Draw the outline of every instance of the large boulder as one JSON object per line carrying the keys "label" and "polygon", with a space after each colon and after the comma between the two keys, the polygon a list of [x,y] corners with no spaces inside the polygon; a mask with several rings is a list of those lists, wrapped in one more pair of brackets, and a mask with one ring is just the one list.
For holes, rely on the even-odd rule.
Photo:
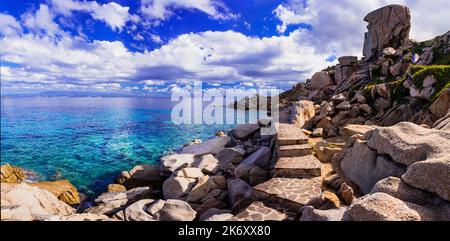
{"label": "large boulder", "polygon": [[188,154],[201,155],[210,154],[217,155],[220,151],[224,149],[227,144],[231,139],[230,137],[226,136],[217,136],[213,138],[202,142],[198,144],[190,145],[185,147],[181,150],[181,154]]}
{"label": "large boulder", "polygon": [[365,35],[363,54],[367,60],[377,59],[382,52],[384,48],[391,47],[395,49],[409,43],[409,33],[411,26],[410,20],[411,18],[409,9],[407,7],[399,5],[390,5],[381,8],[370,13],[364,18],[364,21],[368,22],[368,31]]}
{"label": "large boulder", "polygon": [[260,129],[260,126],[257,124],[244,124],[238,126],[232,130],[230,131],[230,135],[238,139],[245,139],[256,132]]}
{"label": "large boulder", "polygon": [[243,148],[243,146],[236,146],[234,147],[226,148],[219,152],[217,156],[217,158],[219,161],[219,163],[224,164],[229,163],[227,162],[234,164],[238,164],[243,160],[243,156],[244,156],[246,152]]}
{"label": "large boulder", "polygon": [[117,179],[119,183],[125,186],[129,189],[136,187],[143,186],[148,186],[148,185],[156,187],[160,186],[161,182],[160,171],[160,167],[157,165],[148,165],[144,164],[142,165],[137,165],[131,169],[128,173],[122,172],[121,176]]}
{"label": "large boulder", "polygon": [[[219,169],[219,161],[211,154],[206,154],[208,155],[204,155],[199,158],[192,163],[192,167],[198,168],[203,172],[207,174],[216,174]],[[219,153],[219,154],[223,152],[225,149]]]}
{"label": "large boulder", "polygon": [[310,206],[306,206],[303,208],[302,215],[299,221],[341,221],[346,210],[346,208],[331,209],[325,210],[314,209],[314,207]]}
{"label": "large boulder", "polygon": [[367,195],[359,199],[353,204],[350,207],[344,214],[344,220],[351,221],[425,221],[448,220],[448,215],[450,212],[440,212],[432,208],[422,206],[412,203],[402,201],[385,193],[376,193]]}
{"label": "large boulder", "polygon": [[153,221],[155,220],[153,216],[148,213],[147,210],[150,205],[156,201],[152,199],[143,199],[134,203],[127,207],[124,211],[124,216],[126,221]]}
{"label": "large boulder", "polygon": [[250,171],[253,167],[258,166],[263,167],[267,167],[269,163],[268,163],[271,157],[271,153],[270,148],[263,146],[259,149],[248,157],[237,166],[234,172],[235,177],[240,178],[245,180],[249,180],[249,177]]}
{"label": "large boulder", "polygon": [[401,200],[420,205],[432,205],[439,201],[437,199],[432,193],[415,188],[409,185],[403,181],[399,178],[395,177],[389,177],[376,183],[371,192],[372,193],[382,192],[390,195]]}
{"label": "large boulder", "polygon": [[163,206],[155,215],[156,220],[161,221],[191,221],[195,219],[196,215],[196,211],[192,209],[190,205],[188,203],[181,200],[171,199],[167,199],[169,200],[166,200]]}
{"label": "large boulder", "polygon": [[228,193],[228,199],[230,206],[233,206],[238,203],[242,201],[244,202],[251,199],[253,194],[253,188],[248,184],[244,181],[238,178],[232,178],[227,181]]}
{"label": "large boulder", "polygon": [[360,187],[361,191],[366,194],[370,192],[375,184],[379,181],[390,176],[401,176],[405,171],[405,167],[397,163],[392,161],[386,156],[377,156],[377,152],[369,147],[368,147],[366,142],[361,140],[355,140],[355,141],[352,147],[347,149],[344,157],[340,164],[340,168],[344,173],[347,178]]}
{"label": "large boulder", "polygon": [[418,161],[422,161],[430,158],[439,157],[448,152],[450,145],[450,132],[443,131],[425,128],[408,122],[403,122],[391,127],[382,127],[374,129],[371,133],[367,145],[381,155],[385,154],[390,156],[395,162],[409,166]]}
{"label": "large boulder", "polygon": [[327,71],[322,71],[314,74],[311,79],[311,84],[310,88],[313,90],[317,90],[322,89],[326,87],[334,85],[334,83],[332,79]]}
{"label": "large boulder", "polygon": [[351,136],[358,134],[364,135],[367,132],[372,130],[376,128],[378,126],[372,125],[360,125],[348,124],[350,125],[346,125],[339,130],[339,134],[346,139],[347,139]]}
{"label": "large boulder", "polygon": [[13,166],[8,163],[5,164],[0,166],[0,182],[3,183],[18,183],[24,179],[25,179],[25,173],[21,168]]}
{"label": "large boulder", "polygon": [[294,102],[292,107],[291,108],[290,112],[290,116],[289,118],[291,123],[296,125],[301,128],[304,126],[306,122],[315,116],[315,110],[314,103],[310,101],[306,100],[302,100],[298,102]]}
{"label": "large boulder", "polygon": [[124,208],[125,206],[135,202],[142,199],[147,199],[151,198],[153,194],[151,189],[148,187],[139,187],[123,192],[113,192],[115,193],[107,192],[102,194],[94,200],[94,205],[85,211],[89,213],[100,214],[107,214],[105,215],[113,214],[118,211]]}
{"label": "large boulder", "polygon": [[50,192],[46,190],[33,186],[24,183],[20,184],[15,184],[1,183],[1,200],[0,204],[1,208],[1,220],[20,221],[44,220],[52,216],[67,216],[74,213],[74,209],[67,204],[59,200]]}
{"label": "large boulder", "polygon": [[200,221],[225,221],[229,219],[233,216],[230,211],[230,210],[214,208],[211,208],[202,214],[199,218]]}
{"label": "large boulder", "polygon": [[57,181],[47,181],[43,182],[33,183],[29,184],[32,186],[35,186],[48,191],[55,195],[58,199],[70,205],[73,205],[80,204],[80,197],[78,192],[76,188],[67,180],[59,180]]}
{"label": "large boulder", "polygon": [[447,154],[441,157],[437,158],[429,159],[425,161],[416,162],[409,167],[406,173],[402,176],[402,180],[414,187],[428,191],[436,194],[440,197],[450,202],[450,153],[448,153],[449,149],[447,149]]}
{"label": "large boulder", "polygon": [[443,117],[449,112],[450,108],[450,88],[448,88],[436,99],[430,107],[429,109],[432,114],[433,114],[433,118],[435,121]]}
{"label": "large boulder", "polygon": [[196,180],[184,177],[178,176],[171,176],[171,177],[165,180],[163,184],[163,192],[164,198],[169,199],[177,199],[182,198],[188,194],[195,184]]}
{"label": "large boulder", "polygon": [[196,160],[196,156],[192,154],[176,154],[172,155],[166,156],[160,158],[160,168],[161,174],[165,175],[169,175],[178,170],[189,166]]}

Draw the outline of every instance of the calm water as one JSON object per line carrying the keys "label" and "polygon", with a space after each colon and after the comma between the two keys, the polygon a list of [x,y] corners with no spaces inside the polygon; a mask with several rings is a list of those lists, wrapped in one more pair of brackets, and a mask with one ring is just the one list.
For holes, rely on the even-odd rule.
{"label": "calm water", "polygon": [[156,163],[159,156],[170,150],[175,150],[184,144],[196,138],[203,139],[209,138],[220,130],[226,130],[234,126],[228,125],[176,125],[171,122],[170,118],[172,103],[167,99],[137,98],[70,97],[24,97],[20,98],[1,98],[1,163],[8,162],[35,171],[41,180],[53,180],[59,175],[70,180],[81,192],[90,195],[97,194],[104,191],[107,184],[111,182],[121,170],[128,170],[137,164],[146,163]]}

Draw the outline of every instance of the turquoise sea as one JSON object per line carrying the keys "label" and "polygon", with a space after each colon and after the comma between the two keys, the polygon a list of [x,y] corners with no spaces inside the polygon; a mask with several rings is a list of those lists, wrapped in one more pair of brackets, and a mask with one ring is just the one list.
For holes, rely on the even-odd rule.
{"label": "turquoise sea", "polygon": [[123,170],[129,170],[135,165],[145,163],[149,164],[156,163],[161,155],[179,148],[184,144],[194,139],[204,139],[212,137],[217,131],[230,129],[234,125],[174,125],[170,119],[171,109],[175,103],[163,98],[92,97],[1,97],[1,163],[10,163],[36,172],[40,180],[51,180],[65,178],[69,180],[83,193],[89,196],[103,192],[108,184]]}

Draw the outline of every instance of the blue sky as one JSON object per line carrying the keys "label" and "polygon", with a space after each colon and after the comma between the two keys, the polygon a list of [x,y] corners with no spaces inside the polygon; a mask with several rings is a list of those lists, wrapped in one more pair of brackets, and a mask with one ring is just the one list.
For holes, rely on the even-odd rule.
{"label": "blue sky", "polygon": [[196,80],[201,80],[206,88],[279,88],[285,90],[297,82],[303,81],[317,71],[335,63],[335,57],[343,55],[360,55],[366,25],[362,20],[366,13],[390,3],[405,4],[410,7],[413,17],[412,38],[424,40],[448,31],[449,16],[442,7],[450,0],[425,1],[409,0],[392,1],[388,0],[336,1],[314,0],[290,0],[280,1],[258,0],[139,0],[131,1],[77,0],[1,1],[0,5],[1,86],[2,94],[15,93],[33,93],[49,91],[94,92],[140,95],[167,95],[172,91],[189,86]]}

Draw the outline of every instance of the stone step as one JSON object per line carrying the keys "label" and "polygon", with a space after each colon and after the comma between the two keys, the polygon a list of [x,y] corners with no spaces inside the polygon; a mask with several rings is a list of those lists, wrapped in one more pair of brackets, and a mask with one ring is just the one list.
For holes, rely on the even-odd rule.
{"label": "stone step", "polygon": [[308,144],[302,144],[300,145],[291,145],[279,146],[278,149],[278,157],[296,157],[310,155],[312,154],[312,149],[310,145]]}
{"label": "stone step", "polygon": [[308,143],[308,138],[299,127],[295,126],[296,125],[280,123],[278,129],[277,137],[278,139],[278,144],[281,146],[287,145],[306,144]]}
{"label": "stone step", "polygon": [[298,212],[298,210],[302,207],[310,200],[315,197],[319,196],[321,194],[322,178],[320,177],[298,179],[296,178],[281,178],[275,177],[267,181],[254,187],[254,192],[255,200],[259,200],[268,201],[278,204],[286,209]]}
{"label": "stone step", "polygon": [[319,160],[315,156],[311,155],[296,157],[284,157],[280,158],[275,165],[275,170],[274,175],[275,177],[296,178],[302,178],[317,177],[321,176],[321,164]]}
{"label": "stone step", "polygon": [[233,217],[226,221],[289,221],[298,220],[298,212],[293,212],[275,203],[267,202],[255,201],[246,208]]}

